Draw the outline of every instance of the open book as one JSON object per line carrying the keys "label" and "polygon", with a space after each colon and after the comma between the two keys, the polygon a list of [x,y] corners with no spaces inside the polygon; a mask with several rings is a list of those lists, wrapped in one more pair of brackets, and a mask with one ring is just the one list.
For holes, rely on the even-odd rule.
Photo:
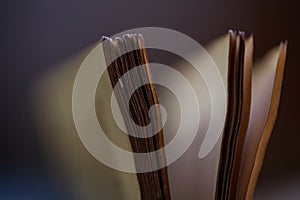
{"label": "open book", "polygon": [[[219,71],[226,95],[226,101],[220,99],[217,107],[211,107],[210,94],[204,80],[188,62],[176,62],[173,67],[189,81],[198,100],[199,109],[189,105],[185,105],[189,111],[191,120],[200,111],[201,119],[197,125],[196,134],[190,145],[179,158],[168,164],[173,152],[164,152],[164,147],[172,142],[181,123],[181,110],[175,93],[155,83],[156,76],[161,76],[179,90],[185,90],[167,74],[158,74],[152,71],[146,53],[143,37],[138,34],[130,34],[116,39],[105,38],[98,44],[88,49],[50,76],[47,80],[43,80],[35,97],[38,101],[37,108],[41,127],[44,131],[42,142],[51,167],[66,186],[79,199],[189,199],[251,199],[253,195],[267,146],[275,121],[279,104],[287,48],[287,44],[283,43],[269,52],[258,62],[253,65],[253,37],[246,38],[244,33],[231,31],[228,34],[210,43],[206,49]],[[72,101],[76,73],[80,65],[88,65],[92,63],[98,66],[102,65],[107,68],[99,79],[94,100],[97,118],[108,139],[119,147],[129,152],[134,152],[133,156],[121,158],[95,138],[86,138],[77,134],[78,128],[74,122],[74,107],[77,108],[77,102]],[[206,144],[208,127],[212,108],[217,114],[222,105],[227,109],[220,123],[222,132],[210,149],[198,157],[200,147]],[[138,173],[126,172],[113,169],[100,162],[89,153],[94,151],[105,152],[115,164],[133,166]],[[205,65],[203,55],[198,52],[190,52],[191,57],[200,65]],[[80,115],[79,120],[87,121],[86,130],[92,129],[88,115]],[[182,131],[188,139],[195,126],[191,124]],[[83,144],[93,141],[93,149],[85,148]],[[142,158],[136,155],[150,152],[156,152]],[[84,94],[78,102],[89,101]],[[181,148],[179,143],[172,144],[174,149]],[[185,102],[189,102],[190,97],[186,95]],[[167,111],[167,118],[163,117]]]}

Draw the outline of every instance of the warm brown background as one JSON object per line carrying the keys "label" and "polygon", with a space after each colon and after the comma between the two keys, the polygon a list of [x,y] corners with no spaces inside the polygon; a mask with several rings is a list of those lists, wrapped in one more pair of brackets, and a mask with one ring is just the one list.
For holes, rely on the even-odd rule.
{"label": "warm brown background", "polygon": [[165,1],[161,0],[147,1],[119,1],[115,0],[105,1],[87,0],[83,1],[73,0],[31,0],[23,1],[1,1],[1,26],[0,30],[1,62],[1,118],[0,161],[0,200],[4,197],[27,197],[50,199],[69,197],[58,186],[52,183],[46,172],[36,137],[37,132],[34,125],[32,111],[30,107],[29,90],[33,85],[35,80],[57,63],[79,51],[99,39],[101,35],[111,35],[127,29],[145,26],[158,26],[178,30],[192,37],[203,44],[225,33],[229,28],[240,29],[255,34],[255,57],[259,58],[270,48],[285,39],[289,42],[287,62],[278,119],[267,153],[265,163],[259,182],[256,195],[257,200],[269,198],[273,194],[273,199],[295,199],[300,198],[300,170],[300,135],[297,128],[300,124],[300,96],[299,92],[300,56],[300,11],[297,1],[264,1],[256,0],[238,1],[204,1],[200,0],[190,1]]}

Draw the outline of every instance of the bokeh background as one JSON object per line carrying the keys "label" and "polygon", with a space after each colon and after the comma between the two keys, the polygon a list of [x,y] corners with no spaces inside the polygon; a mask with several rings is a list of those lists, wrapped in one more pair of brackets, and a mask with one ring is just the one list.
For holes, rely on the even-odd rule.
{"label": "bokeh background", "polygon": [[170,28],[187,34],[202,44],[206,43],[226,33],[228,29],[235,29],[244,30],[249,34],[254,33],[255,39],[255,60],[262,56],[266,51],[277,44],[282,40],[288,40],[289,44],[282,96],[276,125],[267,152],[263,168],[255,194],[255,199],[300,199],[300,136],[299,132],[300,120],[300,96],[299,92],[300,56],[300,18],[299,5],[297,1],[285,1],[275,0],[271,1],[251,0],[242,1],[234,0],[218,1],[214,0],[208,1],[197,0],[193,1],[169,1],[157,0],[147,1],[87,0],[83,1],[73,0],[36,0],[18,1],[1,1],[0,53],[1,65],[1,99],[0,172],[0,199],[72,199],[69,193],[53,180],[47,172],[38,138],[38,134],[31,105],[30,91],[40,76],[53,68],[58,63],[79,52],[83,49],[97,41],[103,35],[111,35],[132,28],[147,26],[156,26]]}

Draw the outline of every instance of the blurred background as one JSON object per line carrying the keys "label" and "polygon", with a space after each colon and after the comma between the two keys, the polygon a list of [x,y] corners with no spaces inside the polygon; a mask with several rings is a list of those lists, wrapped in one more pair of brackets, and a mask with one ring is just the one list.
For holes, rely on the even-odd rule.
{"label": "blurred background", "polygon": [[0,55],[1,63],[1,124],[0,147],[0,199],[73,199],[68,191],[54,180],[50,176],[43,158],[43,154],[38,137],[39,133],[34,120],[35,116],[30,96],[31,89],[39,78],[49,70],[55,70],[54,66],[99,40],[100,36],[105,35],[109,36],[128,29],[146,26],[155,26],[173,29],[189,35],[203,45],[216,38],[225,34],[228,29],[237,29],[246,31],[248,35],[254,32],[255,40],[255,59],[257,59],[282,40],[288,40],[288,53],[281,100],[277,122],[267,152],[262,172],[260,176],[255,195],[255,199],[300,199],[300,135],[298,126],[300,122],[300,104],[299,83],[300,63],[299,59],[300,47],[300,15],[298,1],[268,1],[254,0],[240,1],[236,0],[230,1],[204,1],[200,0],[190,1],[160,1],[156,0],[148,1],[87,0],[83,1],[73,0],[38,0],[16,1],[1,1]]}

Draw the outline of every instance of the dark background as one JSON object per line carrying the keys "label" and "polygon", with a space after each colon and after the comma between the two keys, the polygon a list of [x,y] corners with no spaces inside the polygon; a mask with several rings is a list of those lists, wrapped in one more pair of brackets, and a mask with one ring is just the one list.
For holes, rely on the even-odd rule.
{"label": "dark background", "polygon": [[226,33],[229,28],[244,30],[248,33],[255,33],[255,59],[261,57],[267,50],[276,45],[282,40],[289,40],[287,63],[283,86],[283,90],[277,122],[268,148],[264,166],[259,181],[256,193],[256,199],[264,199],[273,194],[277,199],[295,198],[300,196],[298,189],[300,185],[300,137],[299,133],[300,113],[299,77],[300,69],[299,55],[300,49],[300,13],[297,1],[265,1],[255,0],[241,1],[237,0],[231,1],[165,1],[161,0],[147,1],[119,1],[115,0],[105,1],[87,0],[83,1],[73,0],[66,1],[60,0],[26,0],[22,1],[1,1],[0,53],[1,65],[1,101],[0,172],[0,199],[57,199],[68,198],[68,194],[53,182],[46,172],[37,138],[37,134],[30,105],[29,91],[37,79],[54,65],[76,53],[98,40],[101,35],[111,35],[132,28],[147,26],[157,26],[173,29],[187,34],[202,44]]}

